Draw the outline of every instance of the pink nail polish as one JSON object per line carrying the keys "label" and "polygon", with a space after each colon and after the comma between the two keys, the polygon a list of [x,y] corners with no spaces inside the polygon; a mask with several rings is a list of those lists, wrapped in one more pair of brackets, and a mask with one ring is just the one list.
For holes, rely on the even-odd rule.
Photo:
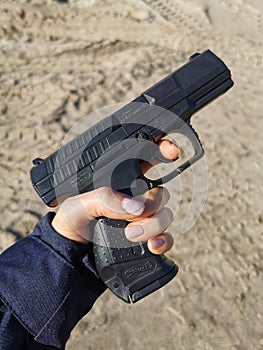
{"label": "pink nail polish", "polygon": [[164,240],[159,238],[160,239],[155,239],[151,240],[151,244],[152,248],[156,249],[161,247],[164,243]]}
{"label": "pink nail polish", "polygon": [[133,226],[131,227],[127,227],[125,230],[125,234],[128,240],[129,239],[130,239],[138,237],[142,235],[144,231],[142,226]]}
{"label": "pink nail polish", "polygon": [[122,202],[122,206],[125,211],[129,213],[134,215],[138,215],[142,214],[145,208],[145,204],[137,200],[130,198],[124,198]]}

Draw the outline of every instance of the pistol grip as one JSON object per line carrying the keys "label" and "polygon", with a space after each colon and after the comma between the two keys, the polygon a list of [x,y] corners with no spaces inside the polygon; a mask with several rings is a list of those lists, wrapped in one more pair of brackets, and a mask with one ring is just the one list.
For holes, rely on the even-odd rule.
{"label": "pistol grip", "polygon": [[146,243],[133,243],[126,239],[124,230],[128,222],[121,220],[114,220],[103,217],[97,220],[94,229],[94,240],[93,238],[95,262],[98,274],[110,290],[117,296],[128,303],[134,303],[160,288],[174,278],[178,271],[178,267],[170,260],[163,255],[156,255],[150,252]]}

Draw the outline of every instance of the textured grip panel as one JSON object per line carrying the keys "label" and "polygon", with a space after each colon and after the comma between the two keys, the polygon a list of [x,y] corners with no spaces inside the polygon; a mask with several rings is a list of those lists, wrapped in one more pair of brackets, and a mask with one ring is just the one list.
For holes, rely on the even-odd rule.
{"label": "textured grip panel", "polygon": [[170,281],[176,274],[178,270],[177,266],[163,255],[154,255],[148,249],[147,244],[139,243],[133,243],[126,239],[124,230],[128,222],[120,220],[113,220],[106,218],[99,218],[94,229],[94,252],[97,270],[100,277],[112,292],[122,299],[127,302],[135,302],[159,288]]}

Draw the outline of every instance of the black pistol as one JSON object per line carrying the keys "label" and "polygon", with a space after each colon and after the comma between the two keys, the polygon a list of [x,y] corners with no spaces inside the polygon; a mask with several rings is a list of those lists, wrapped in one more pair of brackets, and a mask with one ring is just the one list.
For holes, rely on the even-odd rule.
{"label": "black pistol", "polygon": [[[31,170],[31,179],[33,186],[37,193],[47,205],[53,207],[68,197],[104,186],[108,186],[120,192],[133,196],[141,194],[152,188],[163,184],[181,173],[203,156],[203,149],[196,133],[190,125],[190,117],[201,108],[225,92],[233,86],[230,69],[214,54],[208,50],[200,54],[193,54],[188,63],[147,90],[134,100],[110,115],[62,147],[56,152],[44,159],[38,158],[33,161],[34,166]],[[134,303],[168,283],[178,273],[178,267],[163,255],[154,255],[149,251],[145,242],[133,243],[127,240],[123,232],[128,222],[99,217],[94,224],[93,249],[97,271],[102,280],[112,292],[127,303]],[[164,160],[158,151],[157,140],[172,132],[182,133],[188,138],[194,150],[193,155],[181,165],[162,178],[150,180],[141,173],[141,162],[151,162],[155,159]]]}

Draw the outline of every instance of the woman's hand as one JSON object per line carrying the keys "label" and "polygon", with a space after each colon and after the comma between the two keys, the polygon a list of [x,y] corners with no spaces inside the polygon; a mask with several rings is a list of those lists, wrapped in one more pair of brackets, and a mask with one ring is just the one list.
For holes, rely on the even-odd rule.
{"label": "woman's hand", "polygon": [[[132,198],[106,187],[102,187],[93,191],[81,194],[67,199],[61,206],[53,220],[52,225],[55,230],[60,234],[68,238],[78,242],[87,243],[90,239],[90,233],[89,228],[90,224],[95,218],[103,216],[108,218],[128,221],[129,223],[125,230],[126,237],[133,242],[148,241],[148,246],[150,251],[155,254],[162,254],[168,251],[173,245],[173,238],[169,233],[165,232],[166,228],[170,225],[173,219],[173,214],[169,208],[165,207],[170,197],[167,189],[161,187],[152,189],[140,196]],[[162,140],[158,142],[161,153],[168,159],[176,159],[178,156],[178,149],[170,142],[166,140]]]}

